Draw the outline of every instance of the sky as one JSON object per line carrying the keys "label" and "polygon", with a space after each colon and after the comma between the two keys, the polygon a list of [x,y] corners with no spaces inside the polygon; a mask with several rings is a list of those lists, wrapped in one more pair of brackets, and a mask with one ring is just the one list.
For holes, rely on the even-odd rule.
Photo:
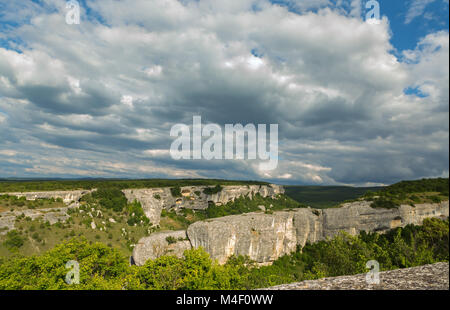
{"label": "sky", "polygon": [[[0,178],[208,178],[261,180],[282,184],[347,185],[357,186],[391,184],[402,180],[449,176],[449,0],[378,0],[381,15],[376,24],[365,18],[369,11],[364,0],[126,0],[80,0],[80,24],[68,24],[65,19],[68,12],[65,0],[0,0]],[[171,127],[177,123],[192,124],[193,115],[200,115],[204,124],[279,124],[279,161],[276,170],[262,171],[257,160],[174,160],[168,153],[174,138],[170,136]]]}

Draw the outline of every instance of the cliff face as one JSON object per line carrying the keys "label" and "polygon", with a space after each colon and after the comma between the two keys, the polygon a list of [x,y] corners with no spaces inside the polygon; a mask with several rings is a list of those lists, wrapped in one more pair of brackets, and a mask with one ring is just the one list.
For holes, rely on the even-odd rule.
{"label": "cliff face", "polygon": [[155,259],[161,256],[168,255],[174,255],[178,257],[182,256],[184,251],[192,247],[188,239],[187,238],[186,231],[174,231],[170,232],[160,232],[152,234],[151,236],[140,239],[133,252],[133,260],[135,264],[140,266],[145,264],[148,259]]}
{"label": "cliff face", "polygon": [[48,221],[51,225],[59,221],[64,222],[70,217],[67,213],[68,209],[78,207],[79,201],[82,196],[96,190],[57,191],[37,192],[20,192],[0,193],[1,196],[6,194],[11,196],[24,197],[28,200],[45,199],[50,199],[52,198],[56,199],[61,198],[66,205],[68,206],[56,209],[52,208],[31,210],[33,209],[29,209],[18,211],[5,211],[0,214],[0,235],[4,235],[9,231],[15,229],[15,223],[16,217],[22,214],[33,219],[41,219],[45,222]]}
{"label": "cliff face", "polygon": [[250,198],[258,193],[263,197],[273,197],[279,194],[284,193],[284,189],[280,186],[276,185],[247,185],[241,186],[223,186],[222,190],[215,194],[208,195],[203,192],[206,186],[191,186],[181,187],[182,197],[173,197],[169,188],[128,189],[123,191],[129,202],[136,200],[140,202],[146,215],[154,225],[158,225],[160,221],[160,216],[162,209],[183,208],[198,210],[205,210],[208,206],[208,202],[213,202],[217,205],[222,205],[239,197],[248,195]]}
{"label": "cliff face", "polygon": [[420,225],[425,218],[436,217],[448,217],[449,213],[449,201],[435,204],[419,204],[414,207],[407,205],[402,205],[398,208],[394,209],[375,209],[370,207],[370,202],[358,202],[345,204],[340,208],[323,210],[323,237],[333,236],[337,233],[342,230],[352,234],[359,234],[360,231],[385,231],[393,228],[406,226],[408,224]]}
{"label": "cliff face", "polygon": [[45,222],[49,222],[50,224],[54,224],[57,222],[64,222],[70,218],[68,211],[69,209],[78,207],[78,203],[76,202],[68,206],[56,209],[52,208],[39,209],[33,210],[28,209],[19,211],[5,211],[0,214],[0,235],[4,235],[9,231],[15,229],[15,222],[16,218],[22,214],[27,217],[29,217],[34,220],[36,219],[40,219]]}
{"label": "cliff face", "polygon": [[[449,214],[449,201],[436,204],[421,204],[414,207],[403,205],[396,209],[373,209],[368,202],[359,202],[347,204],[341,208],[321,210],[307,209],[298,209],[291,211],[283,211],[272,214],[252,213],[237,215],[197,222],[189,226],[187,230],[187,236],[192,247],[203,247],[213,258],[224,264],[231,255],[247,255],[258,263],[269,263],[284,255],[295,251],[298,245],[303,246],[308,242],[312,243],[334,236],[340,231],[345,231],[353,235],[357,234],[363,230],[372,232],[376,231],[381,232],[398,227],[402,227],[408,224],[421,224],[425,218],[435,217],[446,218]],[[151,236],[147,239],[140,241],[133,254],[140,253],[139,261],[144,262],[149,258],[142,254],[142,247],[148,247],[152,241]],[[186,244],[179,244],[181,248],[186,249]],[[162,251],[163,255],[170,254],[170,251]],[[174,251],[180,256],[181,251]],[[171,247],[178,247],[176,243]]]}
{"label": "cliff face", "polygon": [[96,190],[76,190],[74,191],[57,191],[35,192],[23,192],[1,193],[0,195],[5,194],[12,196],[22,197],[26,197],[27,200],[46,199],[55,198],[53,199],[61,198],[65,204],[79,201],[82,196]]}
{"label": "cliff face", "polygon": [[272,214],[256,213],[250,213],[241,215],[229,216],[208,221],[197,222],[188,227],[187,233],[193,247],[203,247],[214,259],[218,259],[220,263],[225,263],[228,257],[232,255],[248,255],[251,259],[261,263],[275,260],[282,255],[290,253],[296,250],[297,244],[304,244],[307,240],[316,241],[320,239],[321,235],[321,227],[319,218],[312,213],[310,209],[300,209],[292,212],[285,211]]}

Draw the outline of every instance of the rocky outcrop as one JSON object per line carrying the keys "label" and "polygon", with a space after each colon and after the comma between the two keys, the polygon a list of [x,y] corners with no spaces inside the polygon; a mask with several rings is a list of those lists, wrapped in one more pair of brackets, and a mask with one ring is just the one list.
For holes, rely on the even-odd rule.
{"label": "rocky outcrop", "polygon": [[131,189],[123,190],[128,202],[132,202],[136,200],[140,202],[146,216],[150,221],[154,225],[158,225],[160,221],[161,212],[163,208],[167,205],[175,205],[176,201],[172,196],[169,188],[151,188],[149,189]]}
{"label": "rocky outcrop", "polygon": [[323,229],[324,237],[328,237],[333,236],[340,231],[345,231],[351,234],[359,234],[360,231],[384,231],[398,227],[403,227],[409,224],[420,225],[425,218],[434,217],[448,217],[449,213],[449,201],[435,204],[418,204],[414,207],[409,205],[402,205],[397,208],[391,209],[385,209],[381,208],[375,209],[370,206],[371,202],[360,202],[348,203],[339,208],[326,209],[322,211],[323,221]]}
{"label": "rocky outcrop", "polygon": [[173,255],[178,257],[182,257],[184,251],[191,248],[191,244],[187,238],[186,231],[173,231],[171,232],[160,232],[152,234],[151,236],[140,239],[133,251],[133,260],[136,265],[143,265],[149,259],[155,259],[161,256],[168,255]]}
{"label": "rocky outcrop", "polygon": [[202,247],[210,254],[213,259],[217,259],[221,263],[225,263],[228,258],[232,255],[247,255],[253,260],[260,263],[273,261],[281,256],[295,251],[298,244],[302,245],[307,241],[317,241],[322,237],[320,219],[312,213],[310,209],[299,209],[295,211],[290,211],[277,212],[273,214],[255,213],[251,213],[240,215],[229,216],[212,220],[199,222],[192,224],[187,231],[189,239],[193,247]]}
{"label": "rocky outcrop", "polygon": [[68,204],[72,202],[78,202],[82,196],[92,192],[93,190],[76,190],[74,191],[57,191],[35,192],[18,192],[4,193],[0,193],[0,195],[7,195],[21,197],[26,197],[27,200],[46,199],[52,199],[50,198],[58,199],[58,198],[62,199],[64,203]]}
{"label": "rocky outcrop", "polygon": [[69,206],[59,208],[29,209],[14,211],[6,211],[0,213],[0,235],[5,234],[9,231],[14,229],[16,217],[24,214],[26,218],[27,216],[34,220],[39,218],[46,222],[53,224],[59,221],[64,222],[70,217],[67,212],[68,209],[78,207],[78,201],[85,195],[90,193],[95,190],[56,191],[40,192],[18,192],[0,193],[0,195],[7,195],[11,196],[24,197],[28,200],[45,199],[62,199],[64,203]]}
{"label": "rocky outcrop", "polygon": [[265,263],[275,260],[281,256],[295,251],[298,245],[303,247],[307,242],[313,243],[334,236],[341,231],[345,231],[353,235],[359,234],[360,231],[375,232],[381,232],[398,227],[403,227],[409,224],[421,225],[425,218],[434,217],[449,217],[449,203],[447,201],[439,204],[420,204],[415,206],[403,205],[395,209],[375,209],[371,207],[369,202],[359,202],[347,204],[342,207],[322,210],[306,209],[277,212],[273,214],[253,213],[226,217],[194,223],[187,230],[188,237],[194,247],[202,246],[214,258],[223,264],[230,255],[247,255],[253,260],[260,263]]}
{"label": "rocky outcrop", "polygon": [[449,265],[446,261],[441,263],[431,264],[418,267],[406,268],[380,272],[379,277],[380,281],[376,284],[370,284],[366,279],[366,274],[343,276],[319,279],[320,280],[309,280],[301,282],[281,285],[269,288],[269,290],[449,290]]}
{"label": "rocky outcrop", "polygon": [[0,213],[0,235],[6,234],[9,231],[15,229],[15,223],[16,217],[21,216],[22,214],[26,217],[29,217],[33,220],[40,219],[44,222],[49,222],[50,224],[54,224],[58,222],[64,222],[71,216],[67,213],[69,209],[78,207],[78,203],[74,203],[68,206],[56,209],[55,208],[35,209],[28,209],[17,211],[6,211]]}
{"label": "rocky outcrop", "polygon": [[208,206],[209,202],[213,202],[217,205],[223,205],[241,196],[247,196],[250,198],[259,193],[262,197],[274,197],[285,192],[282,186],[272,185],[253,185],[231,186],[224,186],[220,192],[210,195],[203,193],[207,186],[191,186],[181,187],[181,197],[173,197],[169,188],[127,189],[123,191],[129,202],[136,200],[140,202],[146,215],[154,225],[158,225],[160,221],[160,217],[162,209],[177,209],[184,208],[196,210],[205,210]]}
{"label": "rocky outcrop", "polygon": [[[340,208],[321,210],[306,208],[277,212],[270,214],[259,212],[223,217],[194,223],[187,228],[187,235],[192,247],[203,247],[213,258],[224,264],[231,255],[247,255],[253,260],[259,263],[269,263],[279,258],[280,256],[294,252],[298,245],[302,247],[308,242],[313,243],[334,236],[342,230],[356,236],[360,231],[375,232],[381,232],[398,227],[403,227],[409,224],[422,224],[423,220],[430,217],[447,218],[449,214],[449,201],[436,204],[419,204],[414,207],[407,205],[403,205],[395,209],[377,209],[371,208],[369,202],[359,202],[347,204]],[[149,246],[153,239],[147,239],[141,243],[149,242]],[[141,255],[140,262],[147,259]]]}

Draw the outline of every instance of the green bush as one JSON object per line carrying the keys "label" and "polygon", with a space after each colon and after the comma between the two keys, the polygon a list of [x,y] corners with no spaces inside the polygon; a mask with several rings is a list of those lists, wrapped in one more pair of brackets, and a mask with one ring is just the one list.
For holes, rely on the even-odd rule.
{"label": "green bush", "polygon": [[215,194],[223,190],[222,186],[219,184],[214,187],[206,187],[203,191],[204,194],[209,195]]}
{"label": "green bush", "polygon": [[388,199],[382,197],[377,199],[376,199],[371,203],[371,207],[374,208],[382,208],[389,209],[398,208],[398,205],[392,201]]}
{"label": "green bush", "polygon": [[167,240],[168,244],[173,244],[177,242],[177,239],[176,238],[172,236],[168,236],[167,238],[166,236],[166,242]]}
{"label": "green bush", "polygon": [[299,203],[284,195],[280,195],[275,199],[268,197],[263,197],[258,193],[251,198],[242,196],[221,206],[217,206],[213,203],[210,203],[208,207],[205,211],[207,218],[213,218],[226,216],[231,215],[247,213],[251,212],[260,211],[258,206],[263,205],[267,206],[266,212],[270,213],[270,212],[288,209],[302,208],[307,207]]}
{"label": "green bush", "polygon": [[145,224],[149,224],[149,219],[146,217],[142,207],[140,203],[136,200],[134,200],[133,203],[127,205],[127,213],[129,217],[127,221],[127,222],[129,226],[133,226],[136,224],[141,224],[141,222]]}
{"label": "green bush", "polygon": [[122,191],[116,188],[103,188],[96,191],[91,194],[93,198],[98,200],[99,204],[104,208],[111,209],[117,212],[121,212],[127,204],[127,200],[125,196]]}
{"label": "green bush", "polygon": [[25,240],[17,230],[10,230],[6,235],[6,239],[3,243],[8,249],[13,250],[20,249],[18,248],[22,247],[25,241]]}
{"label": "green bush", "polygon": [[440,203],[441,201],[440,197],[436,196],[431,196],[430,199],[431,199],[433,203]]}
{"label": "green bush", "polygon": [[181,188],[178,186],[170,188],[171,193],[173,197],[180,197],[182,196],[181,192]]}
{"label": "green bush", "polygon": [[[46,289],[52,290],[57,289],[121,289],[123,286],[121,282],[122,276],[126,273],[128,266],[127,260],[117,251],[99,243],[90,244],[85,238],[66,241],[40,256],[33,256],[29,257],[8,259],[0,265],[0,290],[11,289],[22,289],[20,290],[37,289],[39,290]],[[66,263],[71,260],[78,261],[80,268],[80,285],[68,285],[64,280],[69,269],[66,269]]]}

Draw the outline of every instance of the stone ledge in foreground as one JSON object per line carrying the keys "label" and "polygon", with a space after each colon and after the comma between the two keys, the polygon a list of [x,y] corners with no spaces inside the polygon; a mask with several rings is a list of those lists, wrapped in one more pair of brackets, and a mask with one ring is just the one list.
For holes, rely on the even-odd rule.
{"label": "stone ledge in foreground", "polygon": [[366,283],[366,274],[325,278],[317,280],[309,280],[296,283],[282,285],[266,288],[269,290],[449,290],[449,263],[447,262],[409,268],[380,272],[380,285],[370,285]]}

